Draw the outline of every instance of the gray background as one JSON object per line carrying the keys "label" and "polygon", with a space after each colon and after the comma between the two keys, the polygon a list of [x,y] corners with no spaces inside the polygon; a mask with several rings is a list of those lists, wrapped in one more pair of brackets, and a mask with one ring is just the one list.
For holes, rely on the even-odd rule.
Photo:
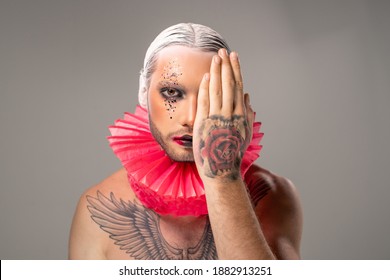
{"label": "gray background", "polygon": [[317,1],[310,0],[228,1],[36,1],[0,0],[0,124],[1,132],[0,159],[0,259],[66,259],[69,229],[76,204],[81,193],[119,168],[120,164],[107,145],[108,126],[125,112],[135,110],[138,75],[146,49],[155,36],[166,27],[179,22],[196,22],[211,26],[221,33],[239,53],[243,67],[246,90],[252,94],[252,102],[259,118],[263,123],[264,147],[259,164],[289,178],[296,184],[301,196],[305,218],[302,251],[303,259],[390,259],[389,187],[390,144],[390,80],[390,1],[337,0]]}

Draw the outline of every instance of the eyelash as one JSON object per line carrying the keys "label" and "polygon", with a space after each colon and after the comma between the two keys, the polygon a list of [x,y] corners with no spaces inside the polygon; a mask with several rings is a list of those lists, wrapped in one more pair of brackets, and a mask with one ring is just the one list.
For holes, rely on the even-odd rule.
{"label": "eyelash", "polygon": [[[170,98],[168,99],[175,98],[181,98],[185,95],[184,94],[181,90],[174,88],[169,87],[165,87],[160,90],[161,95],[165,98]],[[168,93],[170,92],[173,92],[173,94]]]}

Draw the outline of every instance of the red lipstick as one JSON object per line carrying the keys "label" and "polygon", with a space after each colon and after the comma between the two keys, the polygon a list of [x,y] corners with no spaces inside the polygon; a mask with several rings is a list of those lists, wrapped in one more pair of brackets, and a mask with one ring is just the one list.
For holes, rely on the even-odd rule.
{"label": "red lipstick", "polygon": [[183,135],[181,136],[177,136],[173,138],[173,142],[174,141],[178,144],[184,147],[188,148],[192,148],[192,136],[190,135]]}

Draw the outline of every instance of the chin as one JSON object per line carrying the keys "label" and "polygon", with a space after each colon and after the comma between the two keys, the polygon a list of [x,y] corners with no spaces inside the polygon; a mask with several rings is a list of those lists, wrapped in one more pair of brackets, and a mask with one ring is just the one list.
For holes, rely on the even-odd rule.
{"label": "chin", "polygon": [[191,153],[191,155],[172,155],[172,156],[167,153],[167,154],[173,161],[180,162],[194,162],[194,157]]}
{"label": "chin", "polygon": [[191,158],[180,158],[176,160],[173,161],[180,162],[184,162],[193,163],[194,162],[194,158],[193,157]]}
{"label": "chin", "polygon": [[194,162],[194,156],[191,148],[190,151],[180,152],[173,151],[169,149],[165,151],[167,152],[166,153],[173,161],[180,162]]}

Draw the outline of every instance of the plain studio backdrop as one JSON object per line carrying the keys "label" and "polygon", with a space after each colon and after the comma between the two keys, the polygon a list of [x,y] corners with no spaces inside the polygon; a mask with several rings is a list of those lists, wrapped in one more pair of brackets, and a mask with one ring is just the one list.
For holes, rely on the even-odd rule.
{"label": "plain studio backdrop", "polygon": [[138,75],[147,48],[156,35],[166,27],[181,22],[195,22],[210,26],[220,32],[240,55],[246,91],[251,93],[252,104],[263,124],[263,149],[258,164],[292,180],[300,192],[304,213],[304,229],[302,243],[302,259],[390,259],[389,185],[390,163],[390,54],[390,1],[348,0],[186,1],[100,1],[90,0],[60,1],[0,0],[0,161],[0,259],[66,259],[70,225],[78,199],[85,189],[99,182],[121,167],[119,161],[112,152],[106,139],[109,126],[126,111],[133,112],[137,103]]}

